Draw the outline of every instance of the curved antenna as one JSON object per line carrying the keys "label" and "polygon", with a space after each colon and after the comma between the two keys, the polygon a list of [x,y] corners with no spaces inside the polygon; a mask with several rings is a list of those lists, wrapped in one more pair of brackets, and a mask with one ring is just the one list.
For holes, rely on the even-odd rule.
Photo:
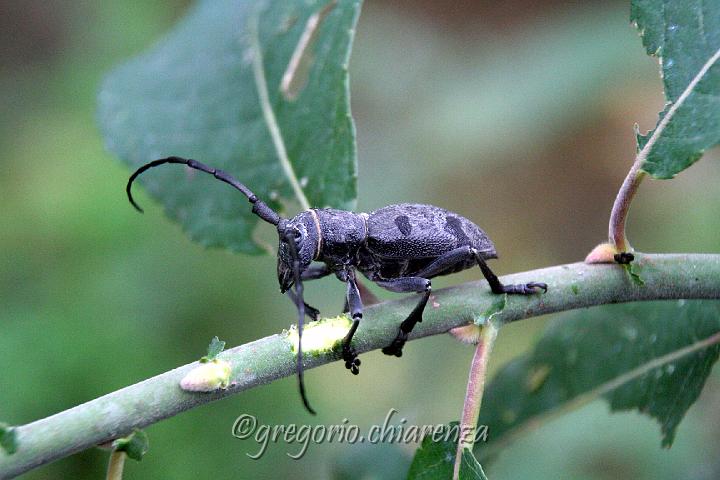
{"label": "curved antenna", "polygon": [[314,415],[316,414],[315,410],[311,407],[307,398],[304,383],[304,375],[302,357],[302,337],[305,313],[305,307],[303,293],[303,288],[300,270],[300,260],[296,248],[294,236],[290,233],[290,229],[286,229],[282,234],[288,245],[293,262],[293,269],[295,290],[296,304],[298,311],[298,335],[297,372],[300,395],[303,403],[308,412]]}
{"label": "curved antenna", "polygon": [[222,181],[230,185],[244,194],[253,205],[252,212],[268,223],[277,226],[281,218],[278,214],[256,196],[250,189],[226,172],[211,167],[192,159],[185,159],[180,157],[173,156],[153,161],[146,164],[137,169],[129,178],[126,190],[128,198],[133,207],[141,213],[143,213],[143,209],[137,204],[132,195],[131,188],[134,181],[138,176],[147,170],[165,164],[183,164],[189,167],[212,175],[217,179]]}

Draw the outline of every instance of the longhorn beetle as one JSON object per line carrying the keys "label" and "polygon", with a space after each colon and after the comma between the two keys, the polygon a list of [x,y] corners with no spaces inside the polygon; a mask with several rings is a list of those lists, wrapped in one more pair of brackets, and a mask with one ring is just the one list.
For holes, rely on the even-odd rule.
{"label": "longhorn beetle", "polygon": [[431,278],[460,271],[477,265],[489,283],[492,293],[530,295],[541,289],[546,292],[547,284],[539,282],[504,286],[487,265],[485,260],[497,258],[495,247],[482,229],[462,216],[435,206],[418,204],[400,204],[387,206],[370,213],[358,213],[328,208],[306,210],[291,219],[283,218],[255,195],[250,189],[227,173],[191,159],[169,157],[147,163],[134,172],[129,179],[126,190],[130,202],[139,212],[143,211],[131,196],[132,182],[146,170],[164,164],[181,164],[212,175],[243,193],[253,206],[251,211],[265,221],[276,226],[279,237],[277,272],[281,293],[287,293],[298,309],[298,344],[297,369],[300,394],[306,409],[313,414],[304,390],[301,340],[304,317],[308,315],[314,321],[320,312],[304,302],[302,282],[333,274],[346,285],[346,306],[352,318],[352,326],[342,342],[342,356],[346,368],[358,375],[361,362],[351,343],[362,316],[363,307],[356,279],[357,270],[371,281],[390,291],[422,293],[419,302],[402,323],[396,336],[382,351],[388,355],[401,356],[403,347],[416,323],[420,322],[431,292]]}

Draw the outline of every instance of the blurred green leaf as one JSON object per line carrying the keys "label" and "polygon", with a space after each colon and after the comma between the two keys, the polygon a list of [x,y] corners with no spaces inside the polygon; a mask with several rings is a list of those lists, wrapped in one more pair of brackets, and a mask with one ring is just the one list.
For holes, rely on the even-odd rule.
{"label": "blurred green leaf", "polygon": [[468,447],[463,450],[459,475],[459,480],[488,480],[479,462],[473,453]]}
{"label": "blurred green leaf", "polygon": [[[116,69],[106,78],[99,96],[99,120],[108,148],[132,167],[171,155],[195,158],[232,174],[277,210],[295,200],[318,207],[353,208],[356,197],[356,161],[354,124],[350,115],[347,66],[361,1],[347,0],[329,4],[325,1],[264,2],[260,4],[235,0],[201,1],[175,28],[151,50]],[[221,246],[248,253],[260,252],[250,235],[258,220],[243,197],[215,181],[211,176],[170,167],[151,172],[142,179],[152,195],[163,203],[167,215],[181,223],[192,238],[207,246]],[[307,45],[301,63],[308,75],[292,85],[293,100],[280,93],[281,80],[312,15],[319,14],[314,40]],[[289,162],[284,169],[263,114],[256,75],[264,74],[268,101],[266,105],[273,111]],[[292,190],[293,180],[299,191]]]}
{"label": "blurred green leaf", "polygon": [[532,352],[513,361],[500,370],[486,389],[478,424],[487,426],[489,434],[488,446],[476,444],[476,453],[482,461],[496,451],[501,445],[552,416],[582,405],[601,396],[608,400],[612,410],[638,410],[656,419],[661,425],[663,447],[671,445],[680,421],[699,395],[720,351],[720,301],[677,301],[605,306],[561,315],[550,324]]}
{"label": "blurred green leaf", "polygon": [[4,449],[10,455],[16,452],[18,447],[15,428],[8,425],[4,423],[0,422],[0,448]]}
{"label": "blurred green leaf", "polygon": [[[428,435],[423,440],[421,445],[416,452],[409,470],[407,480],[428,479],[448,479],[452,478],[455,457],[457,446],[457,442],[447,441],[435,441]],[[457,426],[457,422],[453,425]]]}
{"label": "blurred green leaf", "polygon": [[[705,150],[720,143],[720,67],[715,63],[702,75],[703,66],[720,50],[720,3],[697,0],[678,2],[669,2],[662,0],[633,0],[631,8],[631,20],[636,23],[648,54],[659,57],[668,106],[660,113],[659,124],[695,78],[699,80],[681,105],[677,109],[651,148],[642,169],[657,178],[671,178],[699,159]],[[656,130],[652,130],[645,135],[638,135],[638,147],[642,150]]]}
{"label": "blurred green leaf", "polygon": [[[454,422],[449,425],[444,426],[445,430],[443,434],[436,434],[437,441],[433,440],[433,435],[426,435],[416,453],[407,476],[408,480],[446,480],[452,478],[458,441],[451,432],[458,431],[458,423]],[[459,478],[465,480],[488,480],[482,468],[471,450],[465,449],[462,456]]]}
{"label": "blurred green leaf", "polygon": [[353,445],[351,455],[344,451],[337,452],[325,463],[329,471],[326,478],[333,480],[360,480],[383,479],[393,479],[406,478],[411,459],[403,449],[404,445],[390,441],[377,443],[362,442]]}
{"label": "blurred green leaf", "polygon": [[143,457],[147,452],[149,448],[149,443],[148,438],[145,432],[141,430],[135,430],[133,433],[126,437],[120,438],[113,441],[112,446],[115,451],[124,451],[127,455],[130,458],[137,461],[141,461]]}
{"label": "blurred green leaf", "polygon": [[201,363],[205,363],[216,358],[224,349],[226,342],[220,340],[216,335],[211,341],[208,347],[208,351],[207,355],[202,357],[200,361]]}

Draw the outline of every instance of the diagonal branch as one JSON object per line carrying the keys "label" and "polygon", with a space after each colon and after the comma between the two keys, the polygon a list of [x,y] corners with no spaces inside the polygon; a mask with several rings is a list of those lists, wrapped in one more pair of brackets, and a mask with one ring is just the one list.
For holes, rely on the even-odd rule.
{"label": "diagonal branch", "polygon": [[[286,334],[270,336],[223,352],[218,356],[232,364],[232,383],[229,389],[210,393],[190,393],[179,389],[180,380],[198,364],[194,362],[41,420],[16,428],[18,449],[12,456],[0,450],[0,478],[9,477],[127,434],[136,428],[142,428],[190,409],[295,373],[295,358]],[[634,265],[641,271],[645,284],[641,286],[632,281],[621,266],[613,265],[575,263],[511,275],[503,278],[504,283],[521,283],[529,278],[545,281],[549,287],[547,294],[525,297],[509,296],[506,307],[493,318],[498,322],[509,322],[554,312],[610,303],[666,299],[720,299],[720,255],[703,254],[639,255]],[[437,307],[426,310],[424,321],[411,333],[411,339],[443,333],[455,327],[466,325],[494,304],[495,297],[490,292],[485,281],[468,283],[436,292]],[[411,309],[415,298],[383,303],[367,308],[363,324],[355,337],[355,346],[360,353],[384,347],[397,331],[397,326]],[[340,359],[339,353],[309,356],[305,360],[306,370]]]}

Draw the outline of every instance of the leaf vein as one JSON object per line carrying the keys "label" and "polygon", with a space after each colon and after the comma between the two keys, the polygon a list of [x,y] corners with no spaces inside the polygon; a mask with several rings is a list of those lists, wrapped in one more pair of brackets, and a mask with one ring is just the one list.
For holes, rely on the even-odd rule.
{"label": "leaf vein", "polygon": [[283,137],[272,107],[269,97],[264,69],[262,51],[259,38],[259,8],[255,13],[251,18],[249,27],[251,47],[253,51],[252,58],[253,73],[261,108],[265,121],[274,144],[279,162],[288,180],[299,203],[304,210],[310,210],[309,202],[303,191],[293,167],[288,157]]}

